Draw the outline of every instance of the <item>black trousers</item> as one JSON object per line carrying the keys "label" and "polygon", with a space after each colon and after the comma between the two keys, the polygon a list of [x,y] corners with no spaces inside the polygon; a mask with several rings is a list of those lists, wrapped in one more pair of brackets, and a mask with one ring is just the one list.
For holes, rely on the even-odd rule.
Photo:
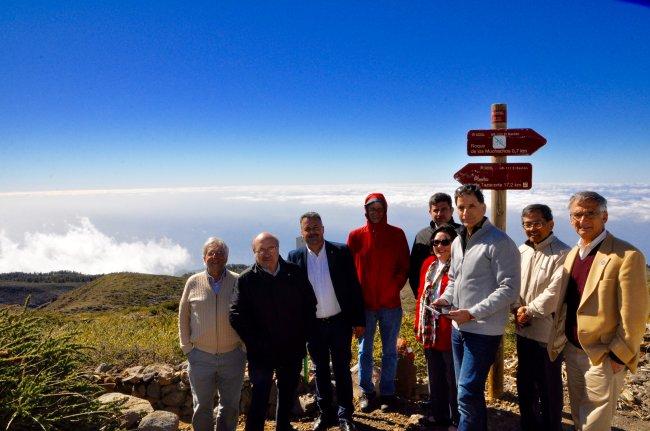
{"label": "black trousers", "polygon": [[562,353],[554,361],[550,361],[545,344],[517,335],[516,344],[518,357],[517,386],[520,410],[521,426],[524,431],[562,431],[561,423],[563,402],[563,394],[561,374]]}
{"label": "black trousers", "polygon": [[436,422],[451,422],[458,425],[459,420],[459,416],[457,400],[457,390],[454,365],[452,351],[444,352],[431,349],[424,349],[428,376],[429,381],[428,385],[430,401],[430,412]]}
{"label": "black trousers", "polygon": [[249,378],[252,386],[252,396],[251,403],[245,426],[245,431],[263,431],[269,397],[273,381],[274,370],[277,381],[278,395],[276,407],[276,431],[287,431],[290,426],[290,414],[294,401],[302,364],[302,358],[289,359],[280,364],[272,364],[254,361],[248,361]]}
{"label": "black trousers", "polygon": [[[341,312],[335,316],[325,319],[319,319],[313,332],[308,339],[307,346],[311,359],[315,366],[316,375],[317,403],[321,414],[332,417],[336,416],[340,419],[351,419],[354,410],[352,398],[353,398],[352,381],[350,370],[352,329],[347,323]],[[333,400],[333,390],[331,382],[331,368],[333,369],[336,386],[336,397],[338,409],[334,411]],[[330,356],[332,365],[330,369]]]}

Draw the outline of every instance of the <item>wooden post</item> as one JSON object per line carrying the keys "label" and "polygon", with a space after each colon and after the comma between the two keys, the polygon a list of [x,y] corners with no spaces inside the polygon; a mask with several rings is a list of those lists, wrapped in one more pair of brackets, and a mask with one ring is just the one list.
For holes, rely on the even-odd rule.
{"label": "wooden post", "polygon": [[[497,352],[495,360],[489,374],[487,384],[488,398],[493,399],[500,397],[503,393],[503,378],[504,370],[503,341],[502,341]],[[499,230],[506,231],[506,220],[507,190],[491,190],[491,221]],[[507,129],[507,104],[492,104],[491,109],[491,121],[492,129]],[[491,163],[507,163],[507,157],[505,156],[491,156]]]}

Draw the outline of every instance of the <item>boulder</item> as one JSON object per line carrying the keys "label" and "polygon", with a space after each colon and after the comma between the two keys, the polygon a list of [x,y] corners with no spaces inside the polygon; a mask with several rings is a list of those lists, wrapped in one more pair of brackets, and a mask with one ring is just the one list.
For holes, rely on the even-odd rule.
{"label": "boulder", "polygon": [[134,366],[124,370],[122,373],[122,383],[135,384],[142,382],[142,370],[145,368],[142,366]]}
{"label": "boulder", "polygon": [[162,386],[171,384],[174,378],[174,369],[170,365],[164,364],[152,364],[144,368],[143,374],[148,375],[152,375],[158,382]]}
{"label": "boulder", "polygon": [[158,410],[149,414],[142,419],[138,427],[138,431],[177,431],[179,428],[179,417],[175,413]]}
{"label": "boulder", "polygon": [[136,397],[119,393],[113,392],[102,395],[97,399],[102,403],[118,403],[120,407],[122,417],[121,418],[122,422],[127,429],[133,428],[135,426],[140,422],[143,417],[154,411],[154,410],[150,403],[143,399]]}

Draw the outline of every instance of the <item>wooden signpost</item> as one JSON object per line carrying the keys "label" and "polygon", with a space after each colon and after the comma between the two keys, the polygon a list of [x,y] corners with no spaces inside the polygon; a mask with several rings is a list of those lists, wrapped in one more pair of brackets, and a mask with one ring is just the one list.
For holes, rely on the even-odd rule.
{"label": "wooden signpost", "polygon": [[497,129],[493,130],[470,130],[467,135],[467,152],[470,156],[493,155],[498,155],[509,156],[507,155],[522,156],[531,155],[544,145],[546,144],[547,140],[532,129],[507,129],[503,130]]}
{"label": "wooden signpost", "polygon": [[[507,163],[507,155],[520,156],[531,155],[546,143],[546,139],[532,129],[507,129],[507,104],[492,104],[491,109],[492,130],[470,130],[467,135],[467,153],[471,156],[491,156],[491,163],[469,163],[454,174],[454,178],[462,184],[477,184],[483,189],[493,190],[491,194],[491,221],[496,227],[505,232],[506,228],[506,217],[507,189],[530,189],[532,185],[532,165],[528,163]],[[503,343],[498,351],[487,382],[488,398],[495,399],[503,394]]]}
{"label": "wooden signpost", "polygon": [[483,189],[499,190],[518,189],[530,189],[532,184],[532,165],[529,163],[469,163],[455,174],[454,178],[462,184],[477,184]]}

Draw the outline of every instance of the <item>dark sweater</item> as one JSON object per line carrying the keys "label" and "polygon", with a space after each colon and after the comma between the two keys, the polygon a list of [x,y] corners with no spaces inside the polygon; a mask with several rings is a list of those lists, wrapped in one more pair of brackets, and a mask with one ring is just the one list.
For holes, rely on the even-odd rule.
{"label": "dark sweater", "polygon": [[582,260],[578,254],[575,259],[572,267],[566,293],[565,300],[567,307],[567,313],[565,331],[567,339],[575,346],[582,349],[578,339],[577,316],[577,312],[587,279],[596,254],[600,246],[597,246]]}

